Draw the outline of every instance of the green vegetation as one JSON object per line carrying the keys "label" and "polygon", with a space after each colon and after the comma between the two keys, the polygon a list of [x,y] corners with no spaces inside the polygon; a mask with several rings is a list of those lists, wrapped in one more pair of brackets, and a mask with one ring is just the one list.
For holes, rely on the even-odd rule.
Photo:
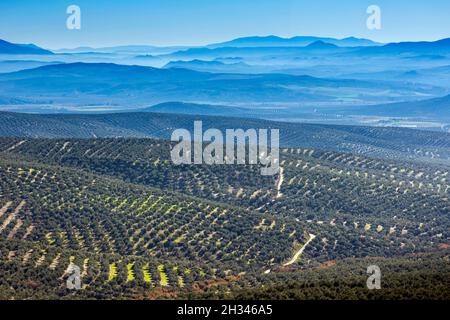
{"label": "green vegetation", "polygon": [[[171,165],[168,142],[149,139],[30,139],[0,138],[0,272],[4,275],[0,281],[0,298],[72,298],[74,293],[64,288],[68,265],[73,262],[80,267],[83,277],[83,289],[75,293],[76,297],[106,299],[115,298],[145,299],[149,298],[345,298],[349,299],[400,298],[449,298],[448,269],[450,226],[449,213],[450,167],[437,161],[405,161],[371,158],[353,154],[298,148],[283,149],[281,153],[282,178],[260,176],[258,166],[241,166]],[[380,264],[387,289],[376,293],[365,290],[366,269],[369,264]]]}

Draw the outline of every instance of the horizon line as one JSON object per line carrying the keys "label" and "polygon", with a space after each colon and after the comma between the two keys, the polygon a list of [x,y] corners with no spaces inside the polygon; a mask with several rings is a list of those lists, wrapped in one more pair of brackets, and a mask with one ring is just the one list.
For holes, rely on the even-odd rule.
{"label": "horizon line", "polygon": [[393,43],[414,42],[434,42],[450,38],[450,35],[443,38],[436,38],[424,40],[406,40],[383,42],[377,41],[367,37],[360,37],[351,35],[343,37],[324,36],[316,35],[304,35],[284,36],[280,36],[272,34],[268,34],[266,35],[250,35],[234,37],[234,38],[229,37],[224,40],[218,40],[201,44],[160,44],[128,43],[121,43],[106,45],[94,46],[90,45],[66,46],[60,47],[40,45],[38,42],[30,42],[24,41],[17,42],[6,40],[3,38],[0,39],[11,43],[25,45],[36,45],[43,49],[54,50],[72,50],[82,48],[100,49],[105,48],[109,48],[131,46],[150,46],[158,48],[177,47],[187,47],[191,48],[198,47],[206,47],[206,46],[229,42],[239,39],[246,38],[265,38],[272,37],[287,40],[299,37],[305,37],[328,38],[338,40],[343,40],[351,38],[371,41],[377,44],[385,45]]}

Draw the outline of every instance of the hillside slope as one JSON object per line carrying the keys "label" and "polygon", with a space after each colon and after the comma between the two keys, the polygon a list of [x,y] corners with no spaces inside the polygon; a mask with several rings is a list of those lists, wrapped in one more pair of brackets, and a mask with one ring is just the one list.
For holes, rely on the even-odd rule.
{"label": "hillside slope", "polygon": [[[412,163],[379,160],[345,154],[304,149],[283,149],[281,156],[284,178],[278,190],[275,178],[262,178],[249,166],[174,166],[169,159],[170,144],[161,140],[141,139],[44,139],[0,138],[0,273],[7,276],[0,280],[0,297],[20,299],[38,297],[69,298],[74,294],[65,288],[68,266],[74,262],[82,270],[83,288],[76,296],[96,299],[129,298],[133,299],[198,297],[209,298],[233,298],[273,294],[271,298],[278,298],[289,292],[293,295],[291,282],[307,289],[294,293],[310,300],[326,297],[372,299],[378,297],[402,298],[416,296],[439,298],[448,297],[448,286],[444,285],[448,273],[449,205],[448,169],[437,165],[422,166]],[[382,266],[385,291],[368,296],[365,287],[367,265],[373,263]],[[287,266],[299,252],[302,257]]]}
{"label": "hillside slope", "polygon": [[412,117],[427,119],[450,119],[450,94],[448,96],[425,100],[388,104],[365,107],[356,107],[351,110],[348,110],[349,113],[356,114],[372,115],[397,117],[414,118]]}
{"label": "hillside slope", "polygon": [[[423,86],[418,88],[412,85],[399,83],[361,80],[316,78],[302,75],[297,76],[282,74],[259,74],[209,73],[177,68],[160,69],[148,67],[119,65],[108,63],[67,63],[47,66],[0,75],[0,96],[33,101],[32,104],[73,105],[122,105],[130,108],[171,101],[203,102],[212,101],[219,103],[282,102],[298,103],[302,101],[335,101],[346,94],[353,95],[357,92],[359,100],[394,101],[419,93],[428,94],[442,91],[438,88]],[[395,98],[385,94],[387,90],[396,90]]]}
{"label": "hillside slope", "polygon": [[50,55],[54,54],[51,51],[43,49],[32,44],[17,44],[8,42],[4,40],[0,39],[0,54],[16,54],[29,55]]}
{"label": "hillside slope", "polygon": [[436,161],[448,161],[450,157],[449,149],[450,143],[450,134],[437,132],[430,132],[399,128],[384,128],[349,126],[339,126],[275,122],[256,119],[153,113],[131,113],[88,115],[40,115],[0,112],[0,136],[21,137],[68,138],[123,137],[145,137],[170,139],[173,130],[181,128],[193,130],[194,121],[203,120],[203,129],[216,128],[223,132],[227,129],[232,128],[250,129],[271,128],[280,129],[280,145],[287,147],[298,147],[345,152],[392,159],[418,159]]}

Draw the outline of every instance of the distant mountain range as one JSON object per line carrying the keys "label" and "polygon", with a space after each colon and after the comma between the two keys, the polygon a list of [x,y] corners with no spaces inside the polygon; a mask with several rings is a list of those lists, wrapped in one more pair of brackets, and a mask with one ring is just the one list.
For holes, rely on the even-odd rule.
{"label": "distant mountain range", "polygon": [[138,45],[125,45],[123,46],[99,47],[100,48],[89,47],[63,48],[54,51],[57,53],[84,53],[88,52],[93,53],[126,53],[130,54],[135,53],[142,53],[165,54],[189,48],[185,46],[170,46],[164,47],[164,46]]}
{"label": "distant mountain range", "polygon": [[385,48],[393,48],[412,49],[419,49],[428,48],[426,49],[434,48],[438,49],[443,47],[448,48],[450,47],[450,38],[447,38],[443,39],[431,42],[430,41],[410,42],[388,43],[390,44],[385,45]]}
{"label": "distant mountain range", "polygon": [[280,57],[294,59],[311,57],[311,54],[317,54],[325,56],[329,56],[332,53],[337,53],[356,52],[362,47],[341,47],[321,41],[317,41],[305,46],[268,46],[230,47],[217,47],[213,48],[205,47],[192,48],[154,57],[152,58],[175,59],[187,59],[212,60],[227,57],[225,58],[236,57],[241,58],[274,57]]}
{"label": "distant mountain range", "polygon": [[[285,45],[276,41],[259,41],[240,41],[203,47],[190,48],[160,55],[153,55],[147,58],[155,60],[173,61],[186,60],[204,60],[209,61],[227,58],[238,58],[252,65],[262,65],[267,66],[281,63],[295,65],[300,62],[312,63],[316,60],[315,66],[320,66],[327,59],[326,63],[342,64],[353,59],[365,60],[369,58],[379,59],[380,56],[388,56],[392,59],[399,60],[403,59],[404,62],[414,64],[418,59],[421,65],[426,62],[435,62],[440,63],[450,58],[450,39],[445,39],[433,42],[416,42],[394,43],[385,45],[361,46],[339,46],[323,39],[310,42],[305,41],[296,46]],[[383,62],[375,61],[377,66]],[[397,65],[399,67],[403,64]]]}
{"label": "distant mountain range", "polygon": [[[314,37],[301,37],[285,38],[269,36],[239,38],[227,42],[200,47],[121,46],[95,49],[99,54],[89,55],[90,47],[73,49],[79,53],[54,53],[32,45],[22,45],[0,40],[0,54],[17,55],[0,59],[0,110],[39,112],[89,112],[133,111],[147,106],[174,101],[182,101],[189,104],[162,104],[152,110],[159,112],[178,112],[191,114],[226,115],[230,113],[244,117],[266,117],[270,108],[277,117],[286,121],[290,115],[307,112],[324,113],[321,107],[341,108],[348,114],[406,117],[447,118],[448,98],[417,101],[450,94],[450,39],[431,41],[390,43],[386,45],[352,37],[341,39]],[[28,54],[42,55],[33,57],[19,57]],[[248,107],[252,107],[255,111],[250,113]],[[140,64],[160,67],[145,67]],[[405,101],[411,102],[391,104]]]}
{"label": "distant mountain range", "polygon": [[[319,49],[360,48],[355,52],[359,52],[368,54],[404,52],[415,52],[435,54],[443,53],[448,53],[450,46],[450,38],[431,42],[404,42],[384,44],[375,42],[371,40],[362,38],[350,37],[339,39],[328,37],[300,36],[289,38],[285,38],[274,36],[265,36],[261,37],[255,36],[253,37],[244,37],[225,42],[212,44],[204,46],[166,46],[136,45],[105,47],[96,48],[90,47],[81,47],[70,49],[64,49],[54,50],[58,53],[81,53],[85,52],[98,53],[125,53],[132,54],[145,53],[155,55],[161,55],[182,52],[208,52],[207,49],[272,48],[302,48]],[[0,40],[0,54],[53,54],[52,51],[44,49],[32,44],[15,44],[4,40]]]}
{"label": "distant mountain range", "polygon": [[360,54],[403,54],[401,53],[425,54],[434,56],[442,54],[446,55],[450,54],[450,38],[434,41],[408,42],[391,43],[378,47],[371,47],[363,48],[357,52]]}
{"label": "distant mountain range", "polygon": [[[407,85],[384,82],[374,82],[361,80],[329,79],[281,74],[215,74],[175,68],[165,69],[137,66],[130,66],[102,63],[68,63],[41,67],[7,74],[0,74],[0,97],[11,97],[24,100],[33,100],[37,103],[56,104],[67,103],[74,104],[109,105],[120,104],[130,108],[170,101],[229,103],[271,102],[334,101],[344,94],[356,91],[361,99],[371,99],[376,91],[397,90],[396,99],[400,100],[399,92],[408,96],[410,91],[428,93],[430,88],[414,88]],[[385,93],[378,102],[393,101]]]}
{"label": "distant mountain range", "polygon": [[271,35],[272,36],[257,37],[248,37],[238,38],[230,41],[208,45],[209,48],[228,47],[281,47],[285,46],[294,47],[304,47],[319,41],[338,46],[343,47],[377,46],[382,44],[367,39],[363,39],[352,37],[341,39],[339,39],[328,37],[298,36],[290,38],[284,38]]}
{"label": "distant mountain range", "polygon": [[0,54],[7,54],[40,55],[49,55],[53,54],[53,52],[41,48],[32,44],[16,44],[5,41],[0,39]]}
{"label": "distant mountain range", "polygon": [[[343,39],[339,39],[328,37],[298,36],[290,38],[285,38],[274,36],[268,36],[264,37],[248,37],[238,38],[230,41],[202,46],[197,46],[198,48],[202,47],[207,48],[230,47],[305,47],[316,42],[322,42],[335,45],[341,47],[358,47],[382,45],[383,44],[366,39],[352,37],[348,37]],[[99,53],[142,53],[163,54],[197,47],[195,46],[164,46],[142,45],[124,45],[122,46],[100,47],[97,48],[88,46],[72,48],[64,48],[53,50],[57,53],[80,53],[84,52]]]}

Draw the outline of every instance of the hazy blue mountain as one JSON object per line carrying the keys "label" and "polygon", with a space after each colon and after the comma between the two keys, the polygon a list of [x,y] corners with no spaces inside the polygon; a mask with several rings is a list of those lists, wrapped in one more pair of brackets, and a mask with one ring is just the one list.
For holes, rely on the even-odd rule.
{"label": "hazy blue mountain", "polygon": [[362,48],[356,53],[363,54],[406,54],[429,55],[435,56],[438,55],[446,55],[450,54],[450,38],[447,38],[432,42],[423,41],[419,42],[408,42],[390,43],[383,46]]}
{"label": "hazy blue mountain", "polygon": [[425,100],[388,104],[387,104],[354,108],[353,110],[348,110],[349,113],[369,115],[387,116],[396,117],[413,117],[429,119],[433,119],[450,120],[450,94],[448,96]]}
{"label": "hazy blue mountain", "polygon": [[334,50],[339,48],[338,46],[333,44],[329,43],[319,40],[320,41],[316,41],[306,46],[306,48],[310,49],[321,50]]}
{"label": "hazy blue mountain", "polygon": [[439,40],[432,42],[427,41],[415,42],[408,42],[390,43],[385,45],[384,47],[387,48],[394,48],[410,50],[430,49],[431,48],[439,49],[440,48],[450,48],[450,38],[447,38]]}
{"label": "hazy blue mountain", "polygon": [[196,48],[192,48],[171,53],[171,54],[157,56],[156,58],[172,60],[212,60],[238,57],[244,59],[244,62],[251,64],[258,64],[266,66],[283,62],[295,62],[299,60],[311,61],[309,60],[329,59],[338,53],[344,56],[347,53],[356,52],[361,48],[345,47],[341,47],[333,46],[324,42],[319,42],[315,41],[306,46],[298,47],[291,46],[239,47]]}
{"label": "hazy blue mountain", "polygon": [[35,55],[33,54],[41,55],[45,55],[54,54],[51,51],[43,49],[32,44],[16,44],[5,41],[0,39],[0,54],[26,54]]}
{"label": "hazy blue mountain", "polygon": [[[369,100],[383,102],[403,99],[419,92],[428,94],[433,89],[425,86],[420,88],[379,81],[375,82],[358,80],[316,78],[308,76],[295,76],[283,74],[216,74],[176,68],[165,69],[137,66],[130,66],[102,63],[69,63],[41,67],[7,74],[0,74],[0,96],[9,97],[26,100],[33,100],[37,103],[82,105],[86,104],[97,105],[121,105],[131,108],[171,101],[214,103],[234,103],[291,102],[338,101],[343,97],[353,95],[352,100]],[[396,93],[391,96],[386,94],[387,90]]]}
{"label": "hazy blue mountain", "polygon": [[55,52],[62,53],[72,53],[95,52],[107,53],[120,52],[136,52],[149,51],[153,50],[158,47],[153,46],[141,45],[131,45],[130,46],[126,46],[104,47],[97,48],[91,47],[84,47],[68,48],[64,48],[55,50]]}
{"label": "hazy blue mountain", "polygon": [[200,67],[204,66],[209,68],[210,67],[221,67],[226,65],[225,63],[218,61],[209,61],[201,60],[195,59],[197,60],[185,61],[172,61],[165,65],[164,68],[174,68],[174,67],[178,68],[189,67],[193,67],[195,66]]}
{"label": "hazy blue mountain", "polygon": [[224,63],[217,60],[209,61],[194,59],[195,60],[185,61],[180,60],[178,61],[172,61],[166,64],[163,68],[183,68],[200,71],[220,73],[220,72],[233,73],[252,73],[266,70],[266,68],[262,67],[251,66],[247,64],[242,62],[232,63]]}
{"label": "hazy blue mountain", "polygon": [[44,61],[26,60],[6,60],[4,61],[0,61],[0,73],[6,73],[19,71],[27,69],[37,68],[37,67],[55,64],[60,64],[63,62],[54,61],[48,62]]}
{"label": "hazy blue mountain", "polygon": [[249,115],[252,113],[251,109],[240,108],[236,107],[217,105],[196,104],[192,103],[174,102],[168,102],[164,103],[158,104],[157,105],[142,109],[140,110],[144,112],[149,112],[175,114],[205,115],[226,116],[240,116]]}
{"label": "hazy blue mountain", "polygon": [[344,47],[355,47],[374,46],[378,46],[382,45],[382,43],[376,42],[368,39],[352,37],[346,37],[346,38],[335,40],[331,39],[331,40],[332,41],[328,40],[329,41],[323,40],[329,43]]}
{"label": "hazy blue mountain", "polygon": [[[310,69],[306,74],[319,77],[327,77],[344,74],[378,72],[387,70],[402,71],[414,68],[420,69],[435,67],[444,64],[448,65],[450,60],[450,47],[447,39],[434,42],[402,43],[394,43],[381,46],[351,47],[352,46],[342,47],[325,40],[316,40],[308,43],[304,46],[287,46],[282,44],[284,40],[277,37],[257,38],[250,38],[242,38],[238,41],[236,46],[214,46],[189,49],[152,57],[155,61],[159,59],[166,61],[194,60],[215,61],[221,59],[239,58],[241,62],[254,66],[265,66],[259,70],[239,71],[252,73],[259,72],[279,72],[276,70],[284,70],[288,73],[300,74],[296,71],[302,68]],[[316,70],[328,65],[330,71],[334,69],[339,73],[330,72],[321,73]],[[387,78],[386,80],[398,80],[394,78]],[[203,69],[209,71],[216,71],[213,69]],[[379,56],[386,57],[383,61]]]}
{"label": "hazy blue mountain", "polygon": [[129,53],[131,54],[142,53],[165,54],[189,48],[188,47],[182,46],[175,46],[163,47],[147,45],[125,45],[123,46],[101,47],[100,48],[88,47],[66,48],[55,50],[55,52],[60,53],[88,53],[86,52],[95,53]]}
{"label": "hazy blue mountain", "polygon": [[376,80],[395,79],[399,81],[411,82],[418,83],[424,83],[437,85],[445,87],[450,89],[450,64],[445,66],[441,66],[429,68],[422,69],[400,70],[385,70],[377,72],[351,73],[343,73],[338,77],[357,79],[372,80]]}
{"label": "hazy blue mountain", "polygon": [[329,38],[325,37],[303,36],[298,36],[290,38],[284,38],[275,36],[271,36],[257,37],[259,36],[238,38],[230,41],[208,45],[209,48],[228,47],[281,47],[279,46],[303,47],[318,41],[322,41],[328,43],[343,47],[373,46],[379,45],[380,44],[367,39],[359,39],[354,37],[350,37],[342,39]]}

